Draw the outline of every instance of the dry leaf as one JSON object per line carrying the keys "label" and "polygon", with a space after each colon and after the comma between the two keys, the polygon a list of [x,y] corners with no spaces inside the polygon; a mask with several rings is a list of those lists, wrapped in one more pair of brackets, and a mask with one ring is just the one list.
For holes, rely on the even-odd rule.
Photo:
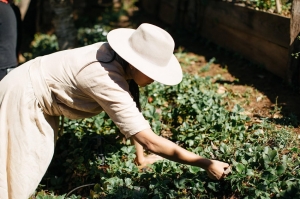
{"label": "dry leaf", "polygon": [[213,150],[218,150],[218,147],[213,144],[213,142],[211,142],[211,146]]}

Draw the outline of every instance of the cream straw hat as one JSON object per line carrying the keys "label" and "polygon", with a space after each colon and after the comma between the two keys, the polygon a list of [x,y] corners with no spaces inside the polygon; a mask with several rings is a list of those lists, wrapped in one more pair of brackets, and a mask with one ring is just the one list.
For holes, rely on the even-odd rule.
{"label": "cream straw hat", "polygon": [[146,23],[142,23],[137,29],[121,28],[110,31],[107,36],[108,42],[114,51],[116,52],[124,59],[133,66],[146,75],[156,81],[168,85],[174,85],[180,83],[182,79],[182,70],[180,65],[177,59],[173,54],[175,44],[173,38],[164,30],[156,26]]}

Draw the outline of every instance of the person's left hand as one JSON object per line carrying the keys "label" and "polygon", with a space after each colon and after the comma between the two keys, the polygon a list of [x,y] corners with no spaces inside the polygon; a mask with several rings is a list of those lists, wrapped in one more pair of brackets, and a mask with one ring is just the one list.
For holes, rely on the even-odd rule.
{"label": "person's left hand", "polygon": [[154,154],[150,154],[144,157],[142,163],[141,161],[139,165],[138,163],[138,167],[140,168],[144,168],[148,166],[146,165],[149,165],[150,163],[150,165],[158,161],[163,160],[164,160],[164,158],[158,155]]}

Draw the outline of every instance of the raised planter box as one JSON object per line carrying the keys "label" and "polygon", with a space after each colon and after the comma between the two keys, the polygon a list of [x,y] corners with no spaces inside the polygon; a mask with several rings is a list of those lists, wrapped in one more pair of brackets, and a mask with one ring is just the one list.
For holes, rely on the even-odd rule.
{"label": "raised planter box", "polygon": [[289,46],[289,35],[290,19],[285,17],[255,10],[244,7],[235,6],[231,3],[210,1],[210,3],[205,6],[205,12],[202,21],[203,21],[199,33],[203,36],[210,39],[220,45],[238,52],[245,56],[247,58],[263,65],[266,69],[279,76],[285,78],[287,73],[289,56],[288,52]]}
{"label": "raised planter box", "polygon": [[[156,17],[170,26],[188,29],[195,31],[200,35],[209,39],[219,45],[237,52],[250,60],[262,65],[269,71],[286,80],[291,81],[292,76],[298,76],[299,72],[295,67],[291,69],[291,54],[294,48],[290,48],[299,32],[299,24],[295,34],[291,36],[291,19],[283,16],[264,12],[245,7],[235,5],[227,2],[211,0],[207,1],[188,0],[173,0],[175,1],[156,0],[155,2],[158,9]],[[151,0],[140,0],[143,2],[151,3]],[[147,12],[148,7],[142,8]],[[296,24],[296,20],[292,23]]]}

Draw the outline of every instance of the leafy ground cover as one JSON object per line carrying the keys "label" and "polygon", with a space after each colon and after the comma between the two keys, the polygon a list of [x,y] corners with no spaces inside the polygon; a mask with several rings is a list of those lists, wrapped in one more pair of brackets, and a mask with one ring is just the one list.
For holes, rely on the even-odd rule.
{"label": "leafy ground cover", "polygon": [[223,0],[225,1],[233,3],[237,5],[250,7],[251,8],[258,10],[265,11],[271,13],[276,13],[285,16],[290,17],[290,13],[292,2],[291,0],[278,0],[280,1],[272,0]]}
{"label": "leafy ground cover", "polygon": [[[142,89],[142,97],[141,101],[144,115],[149,121],[155,133],[167,138],[187,149],[203,156],[229,162],[232,166],[232,173],[225,179],[219,182],[210,180],[202,169],[179,164],[166,160],[159,162],[144,169],[139,169],[134,163],[134,148],[122,135],[107,115],[103,113],[95,117],[82,120],[72,120],[64,119],[64,129],[58,140],[53,160],[34,197],[39,199],[86,198],[299,198],[300,176],[299,168],[300,164],[299,154],[300,150],[299,137],[299,112],[297,104],[300,96],[295,90],[281,80],[237,54],[226,50],[204,39],[183,31],[167,29],[174,37],[177,45],[175,54],[180,61],[185,72],[183,81],[177,86],[170,87],[155,83]],[[97,25],[79,30],[79,38],[82,45],[101,40],[105,40],[106,27]],[[49,48],[55,51],[56,47],[53,37],[44,36],[37,37],[33,52],[42,52],[44,48]],[[160,24],[157,21],[138,15],[138,20]]]}
{"label": "leafy ground cover", "polygon": [[[300,163],[299,154],[299,142],[293,126],[298,121],[295,117],[280,116],[280,107],[269,111],[277,114],[283,122],[279,125],[271,117],[265,116],[258,118],[252,116],[251,111],[243,108],[248,106],[253,96],[258,100],[260,95],[263,100],[265,96],[253,88],[244,94],[235,92],[230,84],[220,84],[224,79],[227,70],[213,76],[207,74],[213,64],[214,59],[195,69],[191,69],[188,65],[201,58],[193,54],[178,49],[176,55],[182,63],[184,70],[191,71],[186,73],[183,80],[178,86],[170,87],[155,83],[142,90],[142,100],[144,115],[150,122],[155,132],[200,155],[229,162],[232,166],[232,172],[225,180],[218,182],[209,180],[204,171],[198,168],[179,164],[165,160],[157,163],[141,171],[133,162],[134,156],[134,147],[120,135],[119,131],[105,113],[93,118],[73,121],[65,119],[63,132],[58,140],[54,158],[49,169],[42,182],[42,186],[38,190],[36,198],[64,198],[73,188],[91,184],[91,186],[82,188],[71,193],[66,198],[80,198],[84,197],[95,198],[255,198],[276,198],[299,197],[300,175],[298,168]],[[105,162],[101,154],[105,155]]]}
{"label": "leafy ground cover", "polygon": [[[230,162],[232,166],[232,172],[225,180],[218,182],[208,179],[205,172],[198,168],[179,164],[165,160],[157,163],[142,171],[133,163],[134,157],[134,147],[119,134],[117,129],[104,112],[97,117],[76,121],[65,120],[64,127],[64,133],[58,141],[54,159],[44,180],[47,189],[55,190],[59,193],[81,185],[94,183],[89,194],[82,190],[78,193],[93,198],[245,198],[299,198],[300,174],[298,168],[300,163],[299,154],[299,143],[297,137],[288,125],[279,127],[266,118],[252,121],[244,112],[243,108],[237,104],[231,108],[225,99],[232,94],[226,92],[218,93],[219,86],[212,82],[216,77],[209,78],[186,74],[181,84],[174,87],[164,86],[156,83],[144,89],[144,115],[150,122],[155,132],[200,155],[225,161]],[[105,163],[102,159],[101,154],[105,154]],[[82,198],[74,195],[69,198]]]}

